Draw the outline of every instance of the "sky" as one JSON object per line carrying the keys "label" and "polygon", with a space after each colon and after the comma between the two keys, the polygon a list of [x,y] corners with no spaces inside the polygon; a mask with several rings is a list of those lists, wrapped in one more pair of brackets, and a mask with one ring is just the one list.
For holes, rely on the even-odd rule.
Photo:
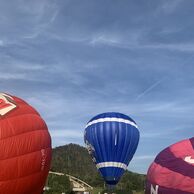
{"label": "sky", "polygon": [[125,0],[121,1],[101,0],[96,1],[92,0],[60,0],[16,0],[12,1],[0,0],[0,90],[23,99],[37,109],[47,124],[52,138],[52,146],[56,147],[70,143],[74,143],[84,146],[83,135],[85,126],[92,117],[100,113],[116,111],[129,115],[138,125],[141,137],[138,148],[128,168],[129,170],[140,173],[146,173],[149,166],[159,152],[166,147],[178,141],[194,136],[194,39],[194,14],[193,10],[194,0],[172,0]]}

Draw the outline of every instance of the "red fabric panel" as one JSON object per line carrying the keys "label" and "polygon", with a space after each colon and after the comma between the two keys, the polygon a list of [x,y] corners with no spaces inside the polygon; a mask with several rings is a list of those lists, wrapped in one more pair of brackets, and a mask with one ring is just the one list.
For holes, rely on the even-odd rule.
{"label": "red fabric panel", "polygon": [[27,114],[25,115],[21,115],[13,117],[7,118],[2,118],[0,121],[0,139],[8,138],[9,137],[18,135],[23,133],[41,129],[43,130],[47,130],[47,127],[45,123],[41,118],[41,117],[35,114]]}
{"label": "red fabric panel", "polygon": [[152,164],[149,169],[149,172],[147,176],[148,181],[154,184],[156,184],[164,187],[167,188],[175,189],[193,193],[194,191],[194,179],[192,179],[183,175],[170,170],[155,163],[152,163]]}
{"label": "red fabric panel", "polygon": [[0,194],[28,194],[33,193],[38,190],[42,191],[40,192],[35,194],[42,194],[41,192],[42,192],[44,185],[45,181],[42,181],[46,179],[47,175],[47,173],[37,172],[39,173],[34,173],[29,176],[19,178],[9,181],[4,182],[0,182]]}
{"label": "red fabric panel", "polygon": [[185,140],[184,140],[170,146],[170,149],[173,154],[175,157],[184,159],[187,156],[192,156],[194,155],[194,151],[190,141],[189,139]]}
{"label": "red fabric panel", "polygon": [[5,139],[0,140],[0,160],[3,160],[18,156],[36,151],[40,150],[43,148],[47,148],[50,143],[50,138],[44,138],[48,136],[48,131],[44,130],[38,130],[36,131],[32,131],[15,136],[10,137]]}
{"label": "red fabric panel", "polygon": [[37,172],[42,171],[46,168],[48,169],[51,152],[50,154],[50,148],[46,148],[45,150],[44,148],[44,156],[42,153],[43,150],[35,151],[36,152],[31,152],[28,154],[21,155],[17,157],[15,157],[8,159],[4,160],[0,160],[0,166],[4,167],[0,170],[0,181],[7,181],[21,177],[27,176]]}

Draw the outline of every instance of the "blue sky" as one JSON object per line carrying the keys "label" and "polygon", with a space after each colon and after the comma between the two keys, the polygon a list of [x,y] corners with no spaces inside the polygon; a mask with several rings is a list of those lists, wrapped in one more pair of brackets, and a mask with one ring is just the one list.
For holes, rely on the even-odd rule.
{"label": "blue sky", "polygon": [[51,134],[54,147],[72,142],[83,145],[83,133],[86,123],[97,114],[109,111],[117,111],[131,116],[137,123],[140,129],[141,137],[137,152],[129,166],[129,170],[141,173],[146,173],[147,169],[154,158],[161,150],[171,144],[194,135],[194,64],[194,27],[193,23],[194,14],[193,10],[194,1],[190,0],[185,1],[181,0],[136,0],[122,1],[100,0],[96,1],[92,0],[65,0],[61,1],[57,0],[16,0],[12,1],[0,0],[0,87],[2,92],[6,92],[24,99],[38,110],[47,123]]}

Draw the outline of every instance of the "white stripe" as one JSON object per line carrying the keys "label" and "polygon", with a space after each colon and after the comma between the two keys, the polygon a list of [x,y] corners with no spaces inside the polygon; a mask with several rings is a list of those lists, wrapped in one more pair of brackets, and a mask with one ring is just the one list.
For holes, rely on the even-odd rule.
{"label": "white stripe", "polygon": [[125,170],[127,169],[127,165],[123,163],[117,162],[104,162],[96,164],[96,166],[99,170],[99,168],[108,167],[114,167],[121,168]]}
{"label": "white stripe", "polygon": [[132,121],[120,118],[113,118],[115,117],[110,118],[106,117],[108,118],[102,118],[94,120],[88,123],[85,128],[87,128],[87,127],[92,125],[93,124],[99,123],[102,122],[120,122],[124,123],[129,124],[137,128],[139,127],[133,122]]}

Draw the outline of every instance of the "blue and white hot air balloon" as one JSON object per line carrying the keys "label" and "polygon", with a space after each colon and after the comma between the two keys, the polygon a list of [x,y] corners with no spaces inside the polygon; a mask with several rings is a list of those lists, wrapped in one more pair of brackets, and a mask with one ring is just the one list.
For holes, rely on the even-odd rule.
{"label": "blue and white hot air balloon", "polygon": [[95,163],[97,168],[100,172],[108,186],[112,186],[116,185],[119,181],[122,175],[126,169],[134,154],[137,148],[139,140],[139,133],[137,125],[134,120],[124,114],[113,112],[106,113],[100,114],[91,119],[86,125],[84,139],[89,153],[92,157],[93,162]]}

